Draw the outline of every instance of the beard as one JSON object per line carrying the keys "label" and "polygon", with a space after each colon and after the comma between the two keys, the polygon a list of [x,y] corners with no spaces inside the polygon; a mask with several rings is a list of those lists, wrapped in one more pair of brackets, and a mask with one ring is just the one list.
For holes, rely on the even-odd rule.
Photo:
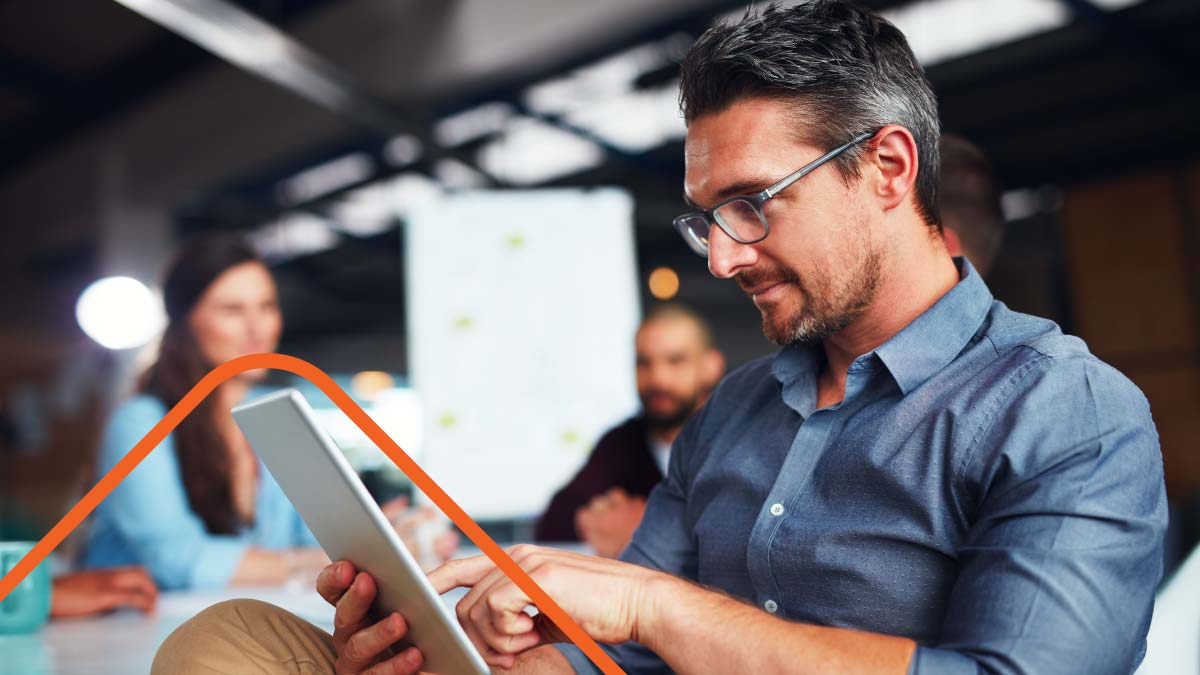
{"label": "beard", "polygon": [[761,307],[763,335],[774,344],[782,346],[793,344],[815,344],[843,330],[861,316],[875,298],[882,275],[882,254],[873,246],[868,245],[855,257],[859,264],[851,270],[849,276],[839,283],[828,270],[816,270],[804,279],[784,266],[741,272],[734,278],[743,289],[758,288],[774,283],[787,283],[800,294],[803,304],[799,310],[789,312],[784,302],[775,303],[776,307]]}
{"label": "beard", "polygon": [[[648,426],[653,430],[668,430],[681,426],[690,416],[698,406],[700,399],[699,393],[689,398],[672,394],[663,390],[654,389],[639,393],[644,417]],[[668,396],[676,403],[669,410],[663,411],[653,410],[648,403],[654,396]]]}

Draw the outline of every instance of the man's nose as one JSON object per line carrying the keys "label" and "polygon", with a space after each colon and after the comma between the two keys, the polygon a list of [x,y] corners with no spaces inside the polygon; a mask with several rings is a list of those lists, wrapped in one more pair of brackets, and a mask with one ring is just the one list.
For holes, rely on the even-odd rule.
{"label": "man's nose", "polygon": [[710,229],[709,236],[708,266],[713,276],[724,279],[733,277],[743,268],[754,265],[756,254],[752,246],[735,241],[718,226],[714,224]]}

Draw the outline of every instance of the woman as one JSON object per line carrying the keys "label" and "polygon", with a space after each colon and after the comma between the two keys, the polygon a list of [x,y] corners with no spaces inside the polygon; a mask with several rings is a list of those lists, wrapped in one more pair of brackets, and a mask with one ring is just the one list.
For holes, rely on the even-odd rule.
{"label": "woman", "polygon": [[[88,567],[143,564],[163,589],[213,589],[233,585],[280,584],[293,576],[317,570],[326,560],[309,531],[241,434],[229,412],[266,373],[252,370],[225,381],[203,402],[98,506],[86,557]],[[269,270],[246,243],[237,238],[222,236],[202,239],[185,249],[171,265],[163,289],[168,321],[157,362],[145,373],[138,395],[117,408],[104,436],[99,461],[100,476],[108,471],[214,366],[241,355],[275,351],[283,325],[275,285]],[[448,556],[445,540],[440,550]]]}

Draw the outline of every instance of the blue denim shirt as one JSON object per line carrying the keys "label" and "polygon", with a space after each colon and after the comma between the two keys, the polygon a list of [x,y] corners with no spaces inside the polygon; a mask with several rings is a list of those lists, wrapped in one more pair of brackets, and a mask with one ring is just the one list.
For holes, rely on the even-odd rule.
{"label": "blue denim shirt", "polygon": [[[211,535],[200,518],[191,508],[182,479],[174,442],[172,433],[131,472],[96,509],[92,517],[84,565],[90,569],[135,564],[145,566],[163,590],[226,588],[249,547],[277,550],[317,546],[317,542],[273,477],[260,461],[254,524],[235,535]],[[169,411],[159,399],[143,394],[128,400],[115,410],[104,433],[97,464],[97,476],[102,476],[114,467]]]}
{"label": "blue denim shirt", "polygon": [[[817,378],[824,359],[821,347],[787,347],[774,357],[753,362],[726,377],[676,440],[667,477],[651,494],[644,519],[622,559],[696,580],[745,600],[783,619],[910,637],[920,644],[909,671],[924,675],[962,673],[1131,673],[1142,658],[1161,563],[1166,507],[1160,448],[1146,399],[1130,381],[1089,353],[1081,340],[1063,335],[1054,323],[1014,312],[995,300],[969,263],[960,260],[961,282],[893,338],[849,366],[844,401],[817,410]],[[629,673],[671,672],[663,662],[639,644],[607,648]],[[561,647],[578,672],[597,672],[576,648]]]}

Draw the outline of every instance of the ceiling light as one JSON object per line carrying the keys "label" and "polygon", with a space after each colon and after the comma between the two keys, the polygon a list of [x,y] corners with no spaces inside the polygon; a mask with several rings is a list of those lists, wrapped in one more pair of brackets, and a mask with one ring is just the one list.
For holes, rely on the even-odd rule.
{"label": "ceiling light", "polygon": [[644,152],[670,141],[682,139],[686,136],[686,127],[678,106],[678,81],[655,89],[635,91],[612,97],[587,107],[577,109],[567,114],[563,119],[571,126],[586,130],[623,151],[633,153]]}
{"label": "ceiling light", "polygon": [[445,158],[438,161],[434,166],[434,173],[440,182],[448,188],[457,189],[469,189],[486,187],[490,181],[477,170],[458,160],[451,158]]}
{"label": "ceiling light", "polygon": [[506,122],[516,113],[510,104],[499,102],[492,102],[457,113],[436,123],[434,127],[434,136],[438,143],[445,147],[454,147],[479,138],[493,134],[503,129]]}
{"label": "ceiling light", "polygon": [[387,142],[383,149],[383,155],[386,161],[393,167],[403,167],[416,162],[422,156],[422,146],[419,140],[413,135],[403,134],[394,137]]}
{"label": "ceiling light", "polygon": [[270,261],[281,261],[305,255],[309,255],[331,249],[337,244],[340,238],[333,226],[328,220],[307,212],[290,212],[250,233],[248,237],[259,253]]}
{"label": "ceiling light", "polygon": [[578,69],[564,76],[537,84],[526,90],[523,99],[529,109],[539,114],[550,115],[560,114],[587,106],[593,102],[632,90],[638,77],[674,63],[678,57],[681,39],[678,33],[657,41],[637,46]]}
{"label": "ceiling light", "polygon": [[1058,0],[925,0],[882,12],[883,16],[897,26],[905,35],[917,59],[926,66],[946,61],[1067,25],[1071,19],[1071,12]]}
{"label": "ceiling light", "polygon": [[309,201],[362,181],[370,177],[374,170],[374,163],[369,155],[361,151],[332,160],[303,171],[290,178],[280,182],[275,191],[283,204],[289,206]]}
{"label": "ceiling light", "polygon": [[519,118],[509,125],[502,136],[490,142],[479,150],[478,159],[480,166],[491,175],[506,183],[524,186],[547,182],[556,178],[599,166],[604,160],[605,154],[602,148],[594,142],[556,126],[531,118]]}
{"label": "ceiling light", "polygon": [[162,328],[165,321],[161,303],[145,285],[130,277],[117,276],[101,279],[88,286],[79,297],[76,306],[76,316],[79,326],[91,339],[108,349],[117,350],[139,347],[153,339]]}

